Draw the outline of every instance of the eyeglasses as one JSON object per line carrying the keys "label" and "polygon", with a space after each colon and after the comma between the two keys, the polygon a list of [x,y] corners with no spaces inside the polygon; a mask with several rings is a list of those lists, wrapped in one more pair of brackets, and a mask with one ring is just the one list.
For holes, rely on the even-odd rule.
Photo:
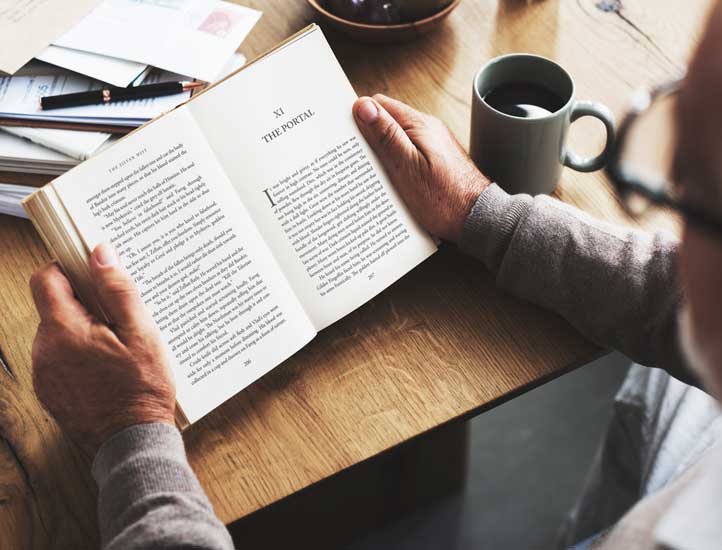
{"label": "eyeglasses", "polygon": [[689,223],[722,236],[722,216],[682,196],[679,187],[674,185],[678,160],[676,151],[675,128],[676,105],[682,80],[675,80],[656,87],[648,91],[639,91],[633,96],[631,109],[622,120],[606,172],[615,186],[617,193],[626,212],[637,219],[653,205],[667,207],[680,213]]}

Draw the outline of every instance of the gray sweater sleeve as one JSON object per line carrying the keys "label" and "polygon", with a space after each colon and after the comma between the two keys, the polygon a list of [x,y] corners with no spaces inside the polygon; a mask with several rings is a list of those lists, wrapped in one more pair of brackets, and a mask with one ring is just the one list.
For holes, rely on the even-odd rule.
{"label": "gray sweater sleeve", "polygon": [[675,278],[678,240],[670,234],[658,233],[652,234],[599,221],[579,210],[547,196],[509,195],[493,184],[481,194],[465,222],[459,248],[482,261],[495,276],[499,287],[517,296],[560,314],[587,338],[602,347],[619,350],[640,364],[662,368],[683,381],[696,384],[696,379],[684,365],[678,347],[676,314],[681,298]]}
{"label": "gray sweater sleeve", "polygon": [[102,445],[94,460],[92,473],[99,487],[98,513],[102,546],[104,550],[174,549],[215,550],[233,549],[232,539],[222,522],[217,519],[208,500],[187,461],[181,435],[175,427],[165,424],[155,423],[134,426],[121,431]]}

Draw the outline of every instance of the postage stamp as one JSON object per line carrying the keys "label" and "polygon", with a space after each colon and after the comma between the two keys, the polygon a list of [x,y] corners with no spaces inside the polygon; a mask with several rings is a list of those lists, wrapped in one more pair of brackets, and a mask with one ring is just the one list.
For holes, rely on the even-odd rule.
{"label": "postage stamp", "polygon": [[215,9],[208,15],[198,28],[198,30],[215,36],[220,38],[224,38],[228,36],[232,30],[239,17],[238,15],[229,11],[221,9]]}

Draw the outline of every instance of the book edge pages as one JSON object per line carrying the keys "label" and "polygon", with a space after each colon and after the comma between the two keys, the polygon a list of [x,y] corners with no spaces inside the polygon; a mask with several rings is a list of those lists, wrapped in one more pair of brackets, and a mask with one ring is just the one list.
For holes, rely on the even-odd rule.
{"label": "book edge pages", "polygon": [[181,432],[185,432],[191,425],[191,424],[177,399],[175,403],[175,408],[174,419],[176,426]]}

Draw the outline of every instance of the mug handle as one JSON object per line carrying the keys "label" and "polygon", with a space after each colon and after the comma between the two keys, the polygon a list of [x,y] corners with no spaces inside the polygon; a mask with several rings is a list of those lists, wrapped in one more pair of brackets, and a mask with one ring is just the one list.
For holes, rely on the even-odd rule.
{"label": "mug handle", "polygon": [[578,119],[587,116],[591,116],[597,118],[604,124],[606,131],[606,143],[604,149],[599,155],[589,158],[584,158],[570,151],[566,151],[563,161],[564,165],[581,172],[592,172],[603,168],[609,160],[614,144],[616,131],[615,126],[615,119],[613,113],[605,106],[599,103],[590,101],[576,101],[573,106],[570,117],[570,124]]}

